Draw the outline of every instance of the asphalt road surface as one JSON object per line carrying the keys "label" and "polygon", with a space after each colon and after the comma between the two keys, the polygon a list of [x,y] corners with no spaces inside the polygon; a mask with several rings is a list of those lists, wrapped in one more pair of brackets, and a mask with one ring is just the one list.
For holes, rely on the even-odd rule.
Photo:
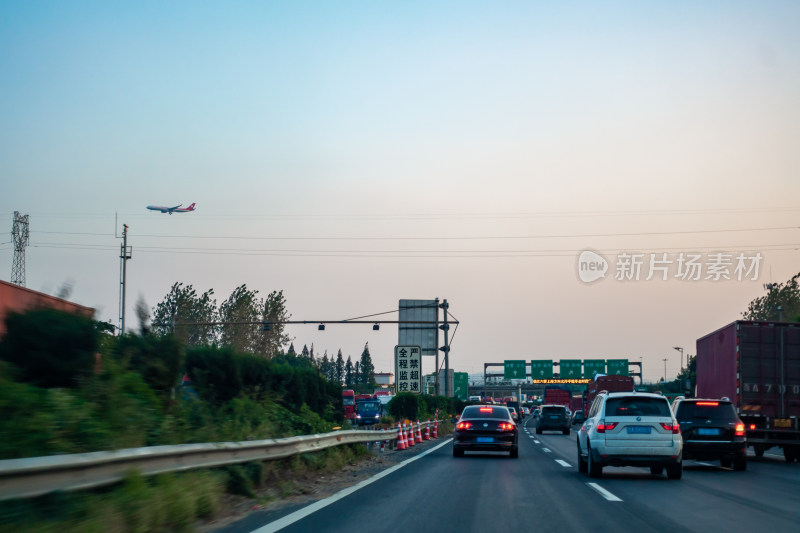
{"label": "asphalt road surface", "polygon": [[564,532],[597,531],[631,532],[660,531],[675,533],[684,531],[773,533],[800,531],[800,463],[785,463],[782,458],[768,453],[762,458],[749,457],[747,470],[739,473],[712,463],[685,461],[682,480],[668,480],[665,475],[652,476],[647,468],[605,468],[601,479],[590,479],[576,470],[576,432],[568,436],[551,431],[536,436],[530,418],[521,431],[518,460],[499,453],[468,453],[462,458],[453,458],[450,440],[416,459],[339,494],[305,508],[286,510],[283,517],[268,516],[269,523],[247,524],[245,531],[293,533],[375,531],[383,533],[433,532],[554,531]]}

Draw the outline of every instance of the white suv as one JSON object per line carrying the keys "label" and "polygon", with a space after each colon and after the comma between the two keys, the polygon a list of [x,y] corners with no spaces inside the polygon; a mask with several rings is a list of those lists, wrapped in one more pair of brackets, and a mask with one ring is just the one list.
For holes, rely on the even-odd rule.
{"label": "white suv", "polygon": [[578,434],[577,447],[579,472],[585,473],[594,478],[601,477],[603,466],[649,466],[652,474],[661,475],[666,467],[668,479],[680,479],[682,475],[682,440],[679,425],[673,414],[667,399],[659,394],[628,392],[609,393],[604,391],[597,395]]}

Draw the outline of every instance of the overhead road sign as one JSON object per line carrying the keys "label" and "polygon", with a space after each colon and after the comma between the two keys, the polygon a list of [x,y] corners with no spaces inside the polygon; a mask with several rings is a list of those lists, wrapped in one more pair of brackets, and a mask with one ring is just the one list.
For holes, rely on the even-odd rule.
{"label": "overhead road sign", "polygon": [[583,361],[583,377],[591,379],[597,374],[606,374],[606,369],[605,360],[601,359],[588,359]]}
{"label": "overhead road sign", "polygon": [[612,375],[616,375],[629,376],[629,370],[628,368],[629,364],[627,359],[608,359],[607,362],[607,374]]}
{"label": "overhead road sign", "polygon": [[504,360],[504,379],[508,380],[515,379],[526,379],[526,360]]}
{"label": "overhead road sign", "polygon": [[531,377],[534,379],[553,379],[553,360],[531,360]]}
{"label": "overhead road sign", "polygon": [[559,368],[560,378],[563,379],[577,379],[582,377],[582,360],[560,360]]}

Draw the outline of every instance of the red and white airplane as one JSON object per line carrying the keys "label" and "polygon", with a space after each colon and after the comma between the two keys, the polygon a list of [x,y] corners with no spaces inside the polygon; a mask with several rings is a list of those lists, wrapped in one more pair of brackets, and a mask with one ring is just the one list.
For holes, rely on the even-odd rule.
{"label": "red and white airplane", "polygon": [[195,210],[195,203],[192,203],[189,207],[185,208],[180,208],[181,204],[173,207],[157,206],[153,205],[147,206],[148,210],[158,211],[162,213],[166,213],[171,215],[173,212],[182,213],[190,212]]}

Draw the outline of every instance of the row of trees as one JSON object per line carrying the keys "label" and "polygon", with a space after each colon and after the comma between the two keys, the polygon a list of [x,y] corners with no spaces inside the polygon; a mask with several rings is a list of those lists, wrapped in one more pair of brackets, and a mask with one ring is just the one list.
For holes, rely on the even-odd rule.
{"label": "row of trees", "polygon": [[[305,344],[300,355],[313,362],[321,375],[331,382],[346,386],[348,388],[360,388],[369,389],[375,387],[374,367],[369,350],[368,342],[366,343],[359,360],[354,363],[349,355],[345,361],[340,348],[336,357],[328,357],[327,350],[321,358],[315,358],[313,344],[310,350]],[[292,343],[286,354],[295,355],[295,349]]]}

